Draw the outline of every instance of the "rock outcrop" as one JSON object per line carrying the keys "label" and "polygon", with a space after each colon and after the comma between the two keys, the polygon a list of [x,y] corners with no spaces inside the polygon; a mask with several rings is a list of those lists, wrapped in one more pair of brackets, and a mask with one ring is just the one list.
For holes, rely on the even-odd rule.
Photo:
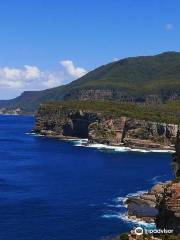
{"label": "rock outcrop", "polygon": [[176,179],[165,183],[160,183],[154,186],[151,190],[146,193],[136,197],[132,197],[128,198],[126,202],[128,210],[128,216],[131,218],[137,218],[143,220],[147,222],[151,222],[155,221],[157,228],[164,229],[172,229],[175,234],[180,234],[180,181],[179,177],[180,165],[180,133],[178,129],[176,145],[175,146],[176,151],[173,155],[173,167]]}
{"label": "rock outcrop", "polygon": [[127,95],[123,90],[117,89],[77,89],[69,92],[63,96],[63,100],[70,100],[70,99],[83,101],[88,100],[115,100],[123,102],[140,102],[138,103],[144,102],[149,104],[150,103],[160,103],[161,101],[160,97],[156,95],[148,95],[145,97],[139,98],[141,97],[135,97],[132,95]]}
{"label": "rock outcrop", "polygon": [[48,109],[42,105],[39,109],[36,115],[36,121],[35,132],[36,132],[47,135],[52,135],[61,137],[65,136],[74,137],[88,138],[88,132],[89,134],[88,128],[91,123],[97,122],[99,121],[99,117],[97,113],[86,112],[79,110],[67,109],[62,107],[56,108],[52,108]]}
{"label": "rock outcrop", "polygon": [[175,234],[180,234],[180,182],[174,183],[176,182],[168,182],[166,183],[160,183],[156,185],[148,192],[137,197],[133,197],[129,198],[126,202],[128,210],[128,214],[129,218],[134,219],[134,218],[142,220],[149,223],[155,221],[157,228],[173,230]]}
{"label": "rock outcrop", "polygon": [[177,134],[177,139],[175,147],[176,151],[173,155],[173,166],[174,172],[176,177],[180,177],[180,127]]}
{"label": "rock outcrop", "polygon": [[157,206],[158,212],[159,212],[156,219],[156,224],[158,228],[173,229],[175,234],[180,234],[180,182],[176,182],[178,183],[173,183],[169,185],[167,185],[164,189],[164,193],[163,191],[162,197],[159,202]]}
{"label": "rock outcrop", "polygon": [[106,112],[86,111],[79,110],[66,108],[62,106],[47,108],[46,109],[46,105],[42,105],[39,109],[36,115],[36,121],[35,132],[47,135],[51,135],[61,137],[75,137],[88,138],[90,143],[101,143],[111,145],[116,145],[118,146],[123,144],[126,146],[133,148],[156,149],[173,149],[173,143],[174,145],[178,129],[178,126],[174,124],[167,124],[135,119],[124,117],[118,117]]}
{"label": "rock outcrop", "polygon": [[157,206],[159,213],[156,219],[156,223],[157,227],[162,228],[173,229],[175,233],[176,233],[180,234],[180,177],[180,133],[178,129],[177,138],[177,139],[175,147],[176,151],[173,155],[173,167],[176,179],[169,185],[166,186],[164,190],[163,196],[159,201],[158,205]]}
{"label": "rock outcrop", "polygon": [[157,208],[157,202],[161,199],[163,198],[164,190],[164,189],[168,183],[164,184],[158,184],[156,185],[150,190],[148,192],[135,197],[129,197],[126,201],[128,212],[128,214],[129,218],[134,219],[139,219],[149,223],[154,222],[159,213]]}

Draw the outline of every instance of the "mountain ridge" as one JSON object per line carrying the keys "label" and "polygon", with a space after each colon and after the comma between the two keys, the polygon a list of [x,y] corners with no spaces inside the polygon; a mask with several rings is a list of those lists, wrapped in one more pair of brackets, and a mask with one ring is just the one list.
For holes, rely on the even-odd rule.
{"label": "mountain ridge", "polygon": [[81,78],[75,80],[68,84],[53,88],[40,91],[26,91],[16,98],[9,100],[0,100],[0,108],[4,107],[7,108],[13,108],[20,107],[23,111],[32,112],[36,110],[39,104],[47,101],[72,100],[110,100],[143,103],[159,103],[180,98],[180,52],[176,52],[170,51],[171,52],[166,52],[156,55],[148,56],[130,57],[103,65],[89,72]]}

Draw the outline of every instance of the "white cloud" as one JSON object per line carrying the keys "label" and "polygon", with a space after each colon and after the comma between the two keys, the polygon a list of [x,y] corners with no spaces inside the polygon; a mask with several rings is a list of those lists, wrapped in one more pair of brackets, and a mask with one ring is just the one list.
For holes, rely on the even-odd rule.
{"label": "white cloud", "polygon": [[33,66],[25,65],[25,70],[26,68],[25,73],[25,78],[28,79],[32,79],[40,77],[41,73],[39,69],[35,66]]}
{"label": "white cloud", "polygon": [[168,31],[169,31],[173,30],[174,26],[172,23],[168,23],[165,25],[165,29]]}
{"label": "white cloud", "polygon": [[3,67],[5,68],[1,68],[0,71],[0,76],[8,79],[12,79],[11,80],[19,78],[21,75],[21,70],[15,68]]}
{"label": "white cloud", "polygon": [[17,68],[5,67],[0,68],[0,86],[2,86],[10,88],[20,88],[25,87],[28,81],[33,81],[39,78],[40,78],[41,74],[40,70],[35,66],[33,66],[25,65],[24,68],[20,69]]}
{"label": "white cloud", "polygon": [[76,67],[73,62],[74,61],[68,60],[62,60],[64,61],[60,61],[60,64],[66,69],[67,73],[73,77],[77,78],[81,77],[87,73],[87,72],[84,68]]}
{"label": "white cloud", "polygon": [[58,86],[62,84],[63,84],[64,80],[65,82],[65,77],[63,73],[64,72],[59,72],[55,73],[54,71],[54,73],[50,72],[45,72],[41,73],[43,81],[42,80],[42,85],[46,88],[50,88]]}
{"label": "white cloud", "polygon": [[87,73],[87,72],[84,68],[76,67],[75,67],[74,63],[70,60],[65,60],[60,62],[63,67],[62,69],[56,71],[52,71],[42,70],[36,66],[25,65],[21,68],[16,68],[7,66],[3,67],[0,67],[0,99],[2,98],[6,98],[6,94],[8,95],[7,96],[11,95],[14,97],[13,93],[17,93],[17,95],[21,92],[28,90],[41,90],[43,89],[55,87],[69,82],[75,79],[76,78],[80,77]]}

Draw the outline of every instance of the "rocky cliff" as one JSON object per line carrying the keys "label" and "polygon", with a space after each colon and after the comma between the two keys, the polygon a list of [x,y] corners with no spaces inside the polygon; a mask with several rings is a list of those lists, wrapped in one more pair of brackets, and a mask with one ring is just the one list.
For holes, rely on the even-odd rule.
{"label": "rocky cliff", "polygon": [[164,229],[172,229],[175,234],[180,234],[180,181],[179,177],[180,165],[180,135],[178,130],[176,143],[175,147],[176,151],[173,155],[173,168],[175,175],[175,180],[164,183],[160,183],[156,185],[150,190],[146,193],[136,197],[130,197],[126,202],[128,209],[128,216],[131,218],[138,218],[143,220],[149,222],[155,221],[157,228]]}
{"label": "rocky cliff", "polygon": [[163,195],[159,202],[157,206],[159,213],[156,219],[156,222],[157,226],[161,228],[174,229],[174,232],[180,234],[180,177],[180,135],[179,128],[177,135],[177,139],[175,147],[176,151],[173,155],[173,167],[176,179],[175,181],[171,182],[171,184],[167,185],[164,189]]}
{"label": "rocky cliff", "polygon": [[156,223],[157,227],[163,229],[163,228],[168,229],[173,229],[175,234],[180,234],[180,182],[176,182],[178,183],[172,183],[168,185],[164,186],[164,190],[160,199],[159,200],[158,205],[157,203],[158,214],[156,218]]}
{"label": "rocky cliff", "polygon": [[180,182],[172,182],[170,181],[165,183],[160,183],[156,185],[146,193],[136,197],[130,197],[126,202],[128,209],[128,216],[132,219],[136,218],[144,221],[149,223],[155,221],[157,228],[171,230],[173,230],[175,234],[180,234]]}
{"label": "rocky cliff", "polygon": [[176,177],[179,178],[180,176],[180,127],[177,134],[177,139],[175,147],[176,151],[173,155],[173,166],[174,172]]}
{"label": "rocky cliff", "polygon": [[88,138],[90,143],[99,143],[118,146],[123,144],[130,147],[135,148],[140,148],[169,149],[173,149],[172,145],[175,143],[175,139],[178,130],[178,126],[174,124],[168,124],[135,119],[122,116],[115,116],[108,112],[102,112],[83,110],[72,109],[61,106],[56,106],[47,107],[46,105],[42,105],[39,109],[36,115],[36,121],[35,132],[47,135],[52,135],[58,137],[73,137]]}

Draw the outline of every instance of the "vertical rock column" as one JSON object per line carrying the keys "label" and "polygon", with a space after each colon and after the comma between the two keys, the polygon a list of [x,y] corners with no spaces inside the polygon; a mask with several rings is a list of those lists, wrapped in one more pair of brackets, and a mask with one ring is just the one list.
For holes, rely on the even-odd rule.
{"label": "vertical rock column", "polygon": [[116,139],[115,140],[117,144],[122,143],[123,142],[125,127],[126,121],[126,117],[121,117],[120,119],[120,123],[119,128],[115,131],[116,133]]}

